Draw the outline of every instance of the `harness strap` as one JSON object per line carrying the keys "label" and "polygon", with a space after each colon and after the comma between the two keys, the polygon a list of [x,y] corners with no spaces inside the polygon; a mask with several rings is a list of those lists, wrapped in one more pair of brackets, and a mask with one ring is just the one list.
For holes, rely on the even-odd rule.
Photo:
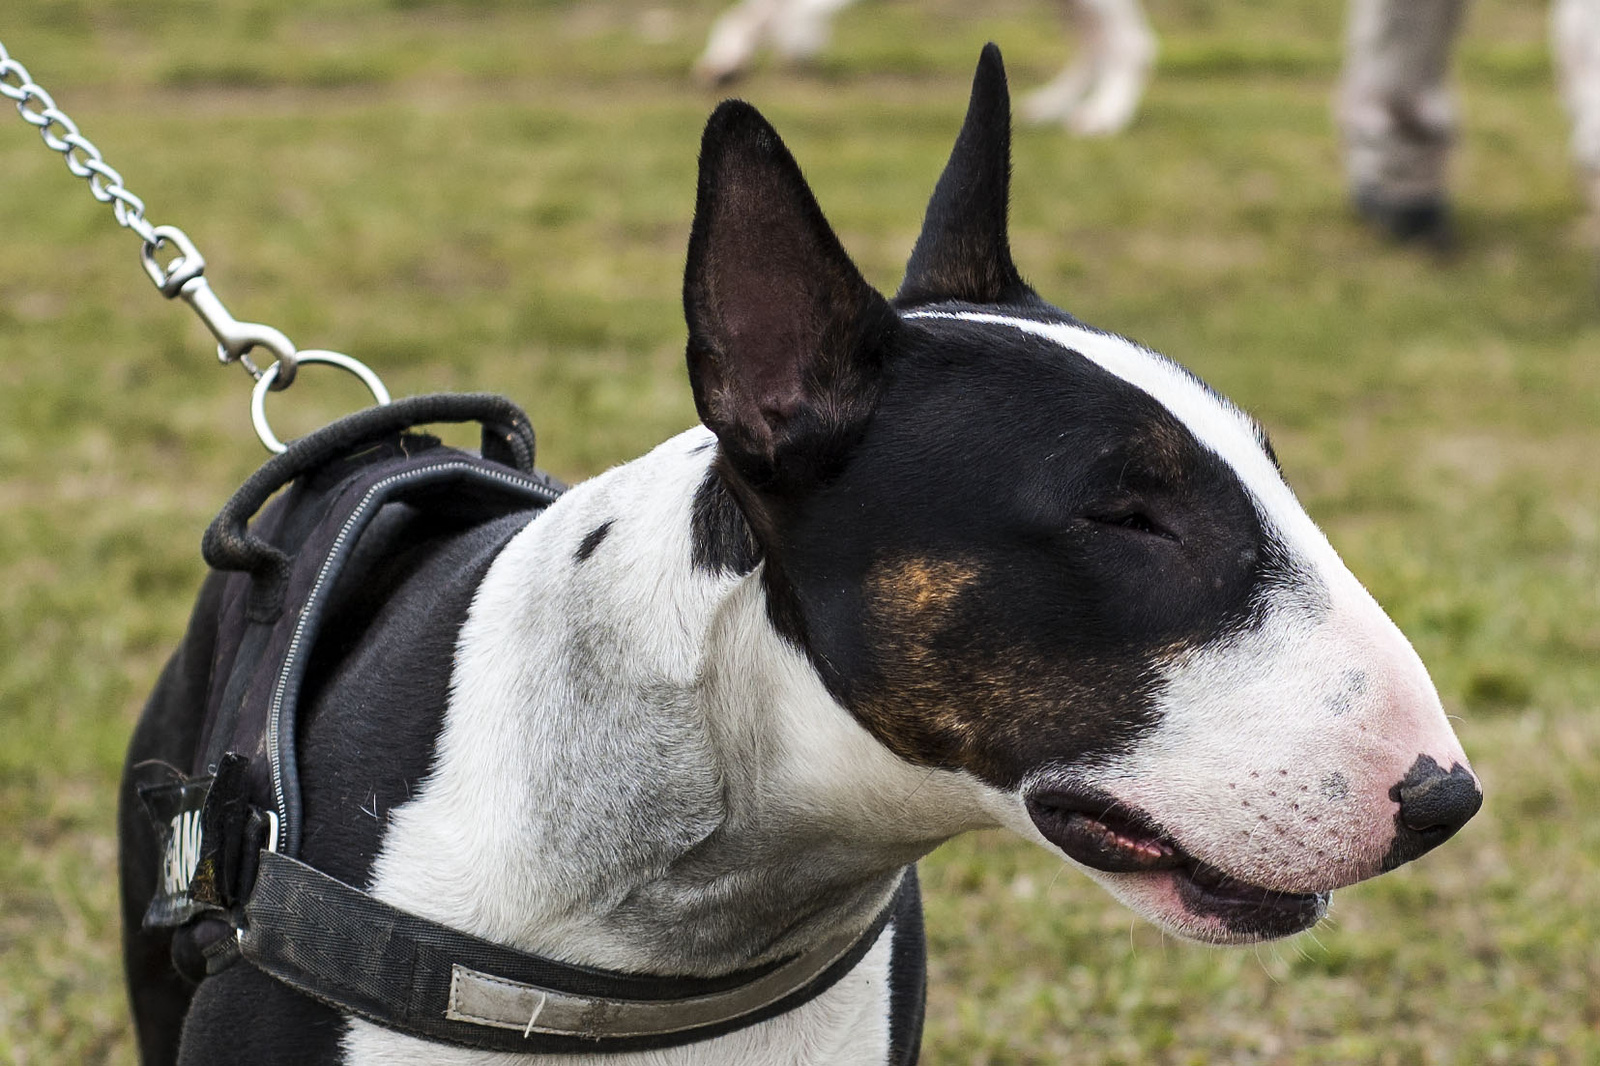
{"label": "harness strap", "polygon": [[482,425],[481,446],[484,459],[543,482],[550,491],[547,504],[562,488],[534,470],[535,433],[525,414],[510,401],[496,395],[468,393],[413,396],[357,412],[300,439],[258,469],[230,499],[205,532],[201,552],[215,570],[248,572],[254,577],[248,613],[254,621],[271,622],[283,609],[292,563],[289,553],[252,533],[247,523],[275,493],[300,476],[333,466],[365,447],[419,425],[441,422],[478,422]]}
{"label": "harness strap", "polygon": [[480,1049],[529,1053],[620,1052],[683,1045],[731,1032],[790,1010],[824,992],[858,964],[892,919],[906,920],[920,908],[913,867],[903,873],[894,895],[862,935],[837,935],[792,959],[714,979],[628,975],[558,962],[487,941],[397,909],[288,856],[264,850],[238,939],[244,958],[283,982],[323,1002],[412,1036]]}

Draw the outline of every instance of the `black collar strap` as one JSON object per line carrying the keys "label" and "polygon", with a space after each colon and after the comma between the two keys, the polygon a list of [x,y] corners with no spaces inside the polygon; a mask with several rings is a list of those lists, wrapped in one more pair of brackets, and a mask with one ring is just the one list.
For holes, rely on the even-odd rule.
{"label": "black collar strap", "polygon": [[858,964],[893,919],[906,920],[920,906],[914,868],[906,869],[891,900],[862,934],[836,936],[789,960],[715,979],[629,975],[557,962],[478,938],[395,908],[284,855],[263,850],[237,943],[245,959],[293,988],[338,1008],[415,1037],[486,1050],[549,1054],[635,1051],[686,1045],[738,1030],[798,1007],[829,988]]}

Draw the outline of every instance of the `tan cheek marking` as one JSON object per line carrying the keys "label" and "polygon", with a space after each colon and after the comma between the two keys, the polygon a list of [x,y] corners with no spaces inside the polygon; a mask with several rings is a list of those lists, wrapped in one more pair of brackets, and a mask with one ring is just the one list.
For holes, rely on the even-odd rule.
{"label": "tan cheek marking", "polygon": [[1086,659],[1069,662],[1043,659],[1020,646],[1007,646],[1001,634],[970,632],[975,619],[971,597],[980,592],[984,569],[971,561],[914,557],[880,564],[867,579],[865,635],[874,670],[852,697],[851,710],[879,740],[900,757],[917,764],[967,770],[1003,788],[1015,787],[1024,772],[1045,756],[1067,758],[1103,747],[1103,719],[1137,715],[1141,673]]}
{"label": "tan cheek marking", "polygon": [[947,674],[950,667],[934,649],[937,635],[957,620],[957,605],[962,593],[977,581],[981,570],[969,562],[914,557],[878,565],[867,583],[869,626],[881,674],[878,684],[859,701],[856,711],[887,746],[902,757],[922,764],[949,765],[963,745],[973,725],[951,702]]}
{"label": "tan cheek marking", "polygon": [[871,580],[871,603],[873,611],[883,621],[893,624],[919,623],[926,625],[935,620],[925,617],[931,612],[945,613],[963,590],[977,579],[979,572],[974,565],[957,561],[914,558],[877,569]]}

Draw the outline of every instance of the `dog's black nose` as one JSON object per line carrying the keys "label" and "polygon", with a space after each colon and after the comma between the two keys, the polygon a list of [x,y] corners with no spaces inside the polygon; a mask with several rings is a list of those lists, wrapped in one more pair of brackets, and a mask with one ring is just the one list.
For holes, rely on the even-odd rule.
{"label": "dog's black nose", "polygon": [[1396,817],[1396,837],[1383,863],[1383,869],[1388,870],[1416,858],[1449,839],[1480,810],[1483,796],[1477,782],[1470,771],[1458,764],[1446,771],[1431,757],[1424,755],[1418,758],[1401,781],[1391,788],[1389,796],[1400,804]]}

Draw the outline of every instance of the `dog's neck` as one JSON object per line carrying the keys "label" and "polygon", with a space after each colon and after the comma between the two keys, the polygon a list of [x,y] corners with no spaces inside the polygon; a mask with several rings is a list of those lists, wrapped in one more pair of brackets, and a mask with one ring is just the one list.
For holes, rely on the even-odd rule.
{"label": "dog's neck", "polygon": [[760,569],[740,577],[692,565],[691,503],[715,452],[710,434],[691,430],[635,461],[578,486],[509,544],[490,570],[460,638],[453,695],[435,769],[414,801],[396,811],[374,872],[374,892],[390,902],[515,946],[571,961],[639,972],[716,974],[792,953],[841,928],[865,927],[892,891],[899,869],[958,832],[995,823],[981,786],[965,775],[917,768],[893,756],[830,697],[804,654],[780,637],[768,620]]}

